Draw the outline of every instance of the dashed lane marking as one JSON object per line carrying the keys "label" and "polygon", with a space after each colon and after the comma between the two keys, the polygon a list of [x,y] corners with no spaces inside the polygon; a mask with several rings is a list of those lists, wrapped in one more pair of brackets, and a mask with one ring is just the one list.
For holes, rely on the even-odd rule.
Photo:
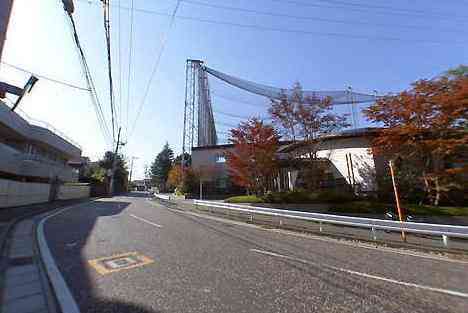
{"label": "dashed lane marking", "polygon": [[133,214],[130,214],[130,216],[141,221],[156,227],[160,228],[164,227],[163,226],[152,222],[143,218],[137,216]]}
{"label": "dashed lane marking", "polygon": [[250,249],[250,251],[256,253],[270,256],[288,260],[296,261],[305,264],[317,266],[326,268],[354,275],[376,280],[383,281],[400,285],[441,293],[459,297],[468,298],[468,294],[458,291],[438,288],[412,283],[397,280],[380,276],[364,273],[351,270],[339,267],[316,263],[311,261],[295,257],[285,255],[263,250],[255,249]]}
{"label": "dashed lane marking", "polygon": [[[211,216],[204,214],[195,213],[186,211],[176,210],[163,206],[166,210],[177,213],[195,216],[201,218],[232,224],[244,227],[254,228],[262,231],[266,231],[314,240],[328,242],[332,242],[337,244],[383,252],[404,255],[421,258],[439,261],[463,264],[468,264],[467,261],[449,258],[442,255],[433,255],[418,251],[412,251],[382,246],[378,246],[367,243],[356,241],[349,241],[345,239],[338,239],[310,234],[296,232],[284,229],[272,228],[268,229],[260,226],[243,222],[235,221],[224,218]],[[156,205],[149,200],[147,201],[154,206]]]}

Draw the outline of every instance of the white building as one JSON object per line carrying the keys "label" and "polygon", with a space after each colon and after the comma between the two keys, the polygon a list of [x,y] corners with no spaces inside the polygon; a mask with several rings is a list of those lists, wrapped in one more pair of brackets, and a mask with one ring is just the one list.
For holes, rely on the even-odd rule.
{"label": "white building", "polygon": [[[352,187],[356,191],[368,193],[376,192],[378,188],[376,176],[383,170],[383,158],[373,154],[372,139],[378,129],[372,128],[359,129],[346,131],[321,138],[313,143],[295,142],[297,143],[283,142],[278,150],[278,159],[294,158],[299,161],[309,150],[314,150],[318,159],[326,164],[325,172],[327,177],[322,183],[324,188]],[[203,168],[215,169],[216,175],[212,177],[212,181],[218,192],[225,188],[229,188],[228,170],[225,163],[225,152],[233,150],[234,145],[222,145],[192,148],[192,165],[194,169]],[[275,182],[276,189],[281,191],[297,189],[303,187],[302,172],[300,166],[293,168],[287,165],[283,165]]]}

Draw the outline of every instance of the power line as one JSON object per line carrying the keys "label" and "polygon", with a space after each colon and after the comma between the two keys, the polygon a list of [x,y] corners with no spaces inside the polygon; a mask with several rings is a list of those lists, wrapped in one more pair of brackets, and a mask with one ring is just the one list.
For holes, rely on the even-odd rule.
{"label": "power line", "polygon": [[448,17],[458,16],[462,18],[468,18],[468,16],[460,16],[452,13],[442,14],[439,13],[434,11],[420,10],[400,8],[391,6],[380,5],[376,5],[360,3],[355,3],[342,1],[330,0],[318,0],[318,2],[322,2],[341,5],[347,6],[358,7],[373,9],[391,10],[396,11],[411,13],[420,14],[431,14],[429,15]]}
{"label": "power line", "polygon": [[319,17],[293,15],[273,12],[263,11],[252,9],[220,5],[197,1],[189,0],[181,0],[184,2],[190,4],[218,9],[233,11],[244,12],[246,13],[257,14],[275,17],[286,18],[301,20],[315,21],[333,23],[355,25],[375,26],[382,27],[393,27],[410,29],[429,30],[436,30],[445,32],[466,33],[458,30],[446,29],[442,29],[438,28],[421,26],[413,25],[389,24],[385,23],[377,23],[357,21],[343,20],[331,19]]}
{"label": "power line", "polygon": [[107,53],[108,70],[109,88],[109,94],[111,111],[112,125],[112,137],[115,142],[115,124],[114,101],[114,92],[113,88],[112,67],[111,52],[110,23],[109,16],[110,12],[109,11],[109,0],[103,0],[104,20],[104,25],[106,41]]}
{"label": "power line", "polygon": [[97,120],[101,130],[101,133],[105,141],[110,142],[110,135],[106,120],[103,113],[102,108],[92,77],[83,49],[79,40],[75,22],[73,17],[71,13],[67,12],[69,19],[69,24],[71,28],[74,41],[77,48],[79,57],[82,64],[83,73],[85,77],[90,93],[91,101],[95,110]]}
{"label": "power line", "polygon": [[161,47],[158,54],[154,64],[152,72],[144,93],[142,100],[138,109],[136,117],[133,124],[129,135],[128,136],[127,140],[129,140],[135,129],[138,119],[140,115],[151,85],[151,84],[159,66],[161,58],[165,48],[169,32],[172,28],[174,24],[177,12],[181,3],[181,0],[178,0],[174,9],[170,16],[170,20],[168,30],[164,34],[162,40]]}
{"label": "power line", "polygon": [[338,6],[334,5],[326,5],[293,0],[268,0],[270,1],[285,4],[292,4],[297,6],[308,7],[328,8],[335,9],[344,9],[348,11],[362,12],[367,13],[372,12],[373,14],[402,16],[419,18],[436,17],[442,19],[449,19],[451,20],[455,18],[466,20],[468,16],[453,15],[453,14],[442,15],[434,13],[431,13],[431,16],[427,16],[428,12],[423,13],[427,15],[422,15],[422,13],[416,14],[409,12],[390,12],[387,10],[382,10],[382,8],[378,8],[383,11],[373,11],[369,9],[376,9],[375,7],[371,8],[371,7],[360,4],[355,4],[351,7],[342,4]]}
{"label": "power line", "polygon": [[[120,125],[122,125],[122,73],[122,68],[121,37],[122,30],[121,27],[122,23],[121,22],[121,0],[118,0],[118,57],[119,61],[118,65],[119,79],[119,101],[120,121]],[[128,112],[127,110],[127,114],[128,116]]]}
{"label": "power line", "polygon": [[126,113],[126,122],[125,133],[128,140],[128,136],[129,108],[130,104],[131,86],[131,77],[132,69],[133,47],[133,35],[134,13],[134,0],[131,0],[130,22],[130,30],[129,47],[128,66],[127,87],[127,92]]}
{"label": "power line", "polygon": [[36,73],[14,65],[2,61],[1,63],[7,66],[15,69],[19,71],[33,75],[39,78],[53,82],[59,84],[72,88],[89,92],[91,90],[88,88],[82,87],[63,81],[39,74]]}
{"label": "power line", "polygon": [[[336,37],[341,38],[361,40],[382,41],[405,42],[414,44],[414,43],[437,44],[467,44],[468,41],[451,41],[423,39],[415,38],[417,39],[382,36],[375,36],[359,35],[347,33],[329,32],[310,31],[295,29],[289,29],[285,28],[264,26],[255,24],[244,24],[210,19],[178,15],[173,18],[199,22],[208,24],[229,26],[247,29],[253,29],[259,31],[263,31],[284,33],[293,34],[312,35],[326,37]],[[135,11],[155,15],[172,17],[172,15],[167,13],[144,9],[140,9],[136,8]],[[126,7],[122,7],[122,9],[130,9]],[[273,2],[278,0],[269,0]],[[79,0],[84,1],[86,0]]]}
{"label": "power line", "polygon": [[413,43],[443,44],[467,44],[468,41],[444,41],[434,40],[401,38],[397,37],[379,36],[356,35],[347,33],[325,32],[309,31],[293,29],[288,29],[275,27],[271,27],[253,24],[243,24],[231,22],[213,20],[209,19],[198,18],[187,16],[177,16],[178,19],[182,19],[196,21],[209,24],[233,26],[233,27],[253,29],[261,31],[265,31],[285,33],[289,33],[327,37],[337,37],[341,38],[365,40],[382,41],[395,41]]}

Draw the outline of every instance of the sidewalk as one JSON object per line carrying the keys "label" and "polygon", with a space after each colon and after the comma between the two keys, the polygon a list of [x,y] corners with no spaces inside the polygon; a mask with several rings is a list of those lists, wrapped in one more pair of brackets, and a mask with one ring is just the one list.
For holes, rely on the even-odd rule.
{"label": "sidewalk", "polygon": [[[13,229],[7,235],[2,258],[6,258],[1,261],[0,276],[0,312],[5,313],[35,313],[56,312],[55,304],[50,296],[49,285],[45,274],[42,269],[40,255],[35,243],[35,223],[38,216],[42,216],[44,213],[23,220],[16,224]],[[58,201],[51,203],[39,204],[0,210],[0,225],[6,226],[8,222],[20,216],[35,210],[44,210],[51,211],[55,209],[89,201],[89,199],[79,199],[77,200]]]}
{"label": "sidewalk", "polygon": [[45,282],[41,277],[40,268],[38,264],[39,260],[33,245],[34,241],[33,235],[34,227],[34,223],[33,219],[27,219],[17,224],[8,240],[9,240],[7,252],[8,264],[3,277],[3,291],[1,297],[1,312],[6,313],[49,312],[48,297]]}

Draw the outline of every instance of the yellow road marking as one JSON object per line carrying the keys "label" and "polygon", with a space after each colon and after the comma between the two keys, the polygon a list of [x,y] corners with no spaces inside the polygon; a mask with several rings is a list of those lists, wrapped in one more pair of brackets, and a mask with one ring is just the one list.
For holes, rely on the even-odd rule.
{"label": "yellow road marking", "polygon": [[[150,264],[155,261],[149,258],[136,252],[130,252],[128,253],[118,254],[106,257],[99,258],[87,261],[99,274],[104,275],[111,273],[120,271],[134,268]],[[116,268],[109,268],[105,266],[106,262],[125,259],[125,258],[129,258],[136,259],[137,263],[124,266]]]}

